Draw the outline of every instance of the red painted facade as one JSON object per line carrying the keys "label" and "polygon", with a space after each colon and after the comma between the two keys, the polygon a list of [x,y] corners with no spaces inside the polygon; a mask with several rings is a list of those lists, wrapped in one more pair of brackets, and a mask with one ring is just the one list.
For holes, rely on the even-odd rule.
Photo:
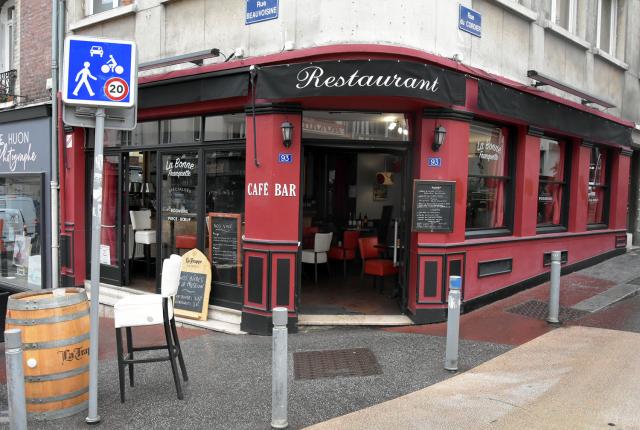
{"label": "red painted facade", "polygon": [[[455,206],[453,231],[449,233],[411,233],[409,246],[406,293],[407,312],[417,322],[441,321],[446,314],[446,281],[453,267],[459,266],[463,281],[463,301],[490,299],[491,294],[503,289],[541,280],[548,270],[543,261],[544,254],[554,250],[568,251],[568,266],[620,251],[621,237],[626,231],[628,182],[630,159],[616,142],[591,142],[608,148],[611,161],[608,228],[596,230],[587,229],[587,195],[591,149],[575,136],[558,134],[556,130],[540,130],[570,144],[571,169],[566,190],[569,194],[566,231],[538,234],[536,223],[540,161],[540,135],[529,130],[528,125],[515,119],[499,117],[477,109],[478,90],[476,76],[611,120],[628,127],[631,123],[506,79],[435,56],[411,49],[374,45],[345,46],[341,45],[291,52],[174,72],[168,74],[140,79],[141,83],[168,81],[174,78],[255,64],[263,65],[308,61],[370,58],[425,62],[468,74],[465,106],[449,106],[440,112],[437,104],[419,100],[395,97],[317,97],[293,100],[256,100],[259,105],[288,102],[297,105],[297,110],[274,107],[246,117],[246,150],[243,325],[258,332],[267,330],[271,309],[276,306],[287,306],[293,319],[297,316],[296,299],[300,282],[299,257],[301,234],[301,162],[303,146],[301,137],[303,109],[402,112],[411,117],[412,179],[455,181]],[[471,120],[489,122],[504,128],[510,141],[509,151],[514,151],[513,185],[513,209],[511,233],[497,237],[469,238],[465,230],[467,199],[468,146]],[[61,162],[67,190],[63,199],[63,235],[67,223],[74,232],[74,249],[84,249],[84,239],[79,240],[77,233],[84,230],[83,203],[78,197],[84,196],[84,154],[79,144],[73,144]],[[219,112],[236,112],[252,105],[249,96],[229,99],[149,109],[138,112],[140,121]],[[283,151],[281,125],[285,121],[294,125],[292,146],[285,151],[293,155],[293,164],[277,163],[277,154]],[[482,277],[478,274],[479,263],[511,259],[511,269],[506,273]],[[436,154],[432,148],[434,130],[439,124],[448,130],[445,143]],[[436,269],[436,289],[425,288],[425,271]],[[427,167],[426,161],[429,156],[442,157],[442,167],[435,169]],[[276,195],[276,183],[295,191],[295,195]],[[76,260],[73,272],[78,285],[85,275]],[[74,132],[74,142],[81,143],[82,133]],[[258,141],[254,142],[254,119]]]}

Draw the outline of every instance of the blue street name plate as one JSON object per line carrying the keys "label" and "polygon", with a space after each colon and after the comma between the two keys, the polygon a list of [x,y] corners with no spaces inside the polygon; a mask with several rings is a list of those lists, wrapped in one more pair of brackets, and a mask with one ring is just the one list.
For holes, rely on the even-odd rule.
{"label": "blue street name plate", "polygon": [[431,167],[441,167],[442,163],[442,161],[440,157],[428,157],[428,166]]}
{"label": "blue street name plate", "polygon": [[278,0],[246,0],[246,12],[245,25],[249,25],[255,23],[274,19],[278,19],[279,7]]}
{"label": "blue street name plate", "polygon": [[136,46],[134,42],[72,36],[66,39],[65,44],[63,95],[63,101],[68,104],[102,107],[132,107],[135,103],[137,79]]}
{"label": "blue street name plate", "polygon": [[289,153],[279,153],[278,160],[279,163],[291,164],[293,161],[293,155]]}
{"label": "blue street name plate", "polygon": [[481,14],[478,12],[468,8],[462,5],[459,5],[459,17],[458,26],[460,30],[464,31],[473,35],[477,37],[481,37]]}

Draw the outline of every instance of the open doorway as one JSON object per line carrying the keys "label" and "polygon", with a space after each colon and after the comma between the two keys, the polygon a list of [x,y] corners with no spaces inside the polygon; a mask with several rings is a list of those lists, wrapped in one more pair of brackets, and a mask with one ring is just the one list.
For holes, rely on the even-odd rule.
{"label": "open doorway", "polygon": [[405,226],[406,155],[404,151],[380,148],[374,146],[342,148],[338,146],[305,141],[303,165],[302,238],[302,278],[299,298],[301,314],[348,315],[388,315],[401,313],[405,269],[403,249]]}

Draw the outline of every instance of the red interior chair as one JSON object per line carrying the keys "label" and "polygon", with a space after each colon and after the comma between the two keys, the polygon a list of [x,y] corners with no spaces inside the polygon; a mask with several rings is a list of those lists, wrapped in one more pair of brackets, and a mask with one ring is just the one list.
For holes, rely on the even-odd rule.
{"label": "red interior chair", "polygon": [[319,232],[319,227],[315,226],[308,227],[303,227],[302,249],[314,249],[315,234]]}
{"label": "red interior chair", "polygon": [[343,235],[343,246],[332,246],[329,252],[329,259],[338,260],[343,260],[343,268],[344,276],[346,279],[347,273],[346,262],[355,259],[356,255],[356,250],[358,246],[358,240],[361,233],[357,231],[345,231]]}
{"label": "red interior chair", "polygon": [[186,249],[193,249],[197,247],[197,237],[194,235],[175,235],[175,246],[177,250]]}
{"label": "red interior chair", "polygon": [[359,238],[358,243],[361,257],[363,261],[363,275],[366,274],[374,277],[374,288],[376,285],[378,277],[382,280],[380,289],[381,293],[384,286],[384,277],[398,274],[398,268],[395,267],[392,260],[380,258],[381,249],[375,246],[378,245],[378,241],[377,237],[368,237],[364,238]]}

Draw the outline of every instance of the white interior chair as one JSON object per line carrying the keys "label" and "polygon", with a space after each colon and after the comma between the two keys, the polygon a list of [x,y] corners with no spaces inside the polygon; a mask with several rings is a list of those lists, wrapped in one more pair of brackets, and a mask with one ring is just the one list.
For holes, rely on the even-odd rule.
{"label": "white interior chair", "polygon": [[150,270],[151,266],[151,252],[150,245],[155,244],[156,242],[156,231],[151,229],[151,210],[142,210],[138,211],[130,211],[130,215],[131,225],[134,233],[133,256],[132,258],[135,262],[136,244],[140,244],[144,245],[144,251],[146,262],[146,266],[147,276],[149,276],[151,272]]}
{"label": "white interior chair", "polygon": [[[161,294],[147,294],[131,295],[116,302],[114,306],[114,321],[116,332],[116,341],[121,402],[125,401],[125,381],[124,370],[127,365],[129,370],[130,385],[134,386],[134,364],[164,361],[170,361],[178,398],[183,400],[183,394],[176,363],[177,358],[181,369],[183,380],[187,381],[188,377],[178,337],[174,315],[174,299],[177,292],[179,283],[181,257],[174,254],[163,262],[161,286]],[[151,325],[163,325],[166,339],[166,345],[139,347],[133,347],[132,327],[147,326]],[[166,356],[134,360],[134,351],[160,350],[165,349],[169,352]],[[123,353],[122,336],[122,328],[126,328],[127,354]]]}
{"label": "white interior chair", "polygon": [[310,264],[314,264],[314,280],[317,284],[318,273],[318,269],[317,271],[318,264],[327,264],[327,269],[329,273],[331,273],[328,259],[328,254],[331,244],[333,233],[316,233],[314,237],[314,250],[302,250],[302,255],[301,259],[302,263]]}

